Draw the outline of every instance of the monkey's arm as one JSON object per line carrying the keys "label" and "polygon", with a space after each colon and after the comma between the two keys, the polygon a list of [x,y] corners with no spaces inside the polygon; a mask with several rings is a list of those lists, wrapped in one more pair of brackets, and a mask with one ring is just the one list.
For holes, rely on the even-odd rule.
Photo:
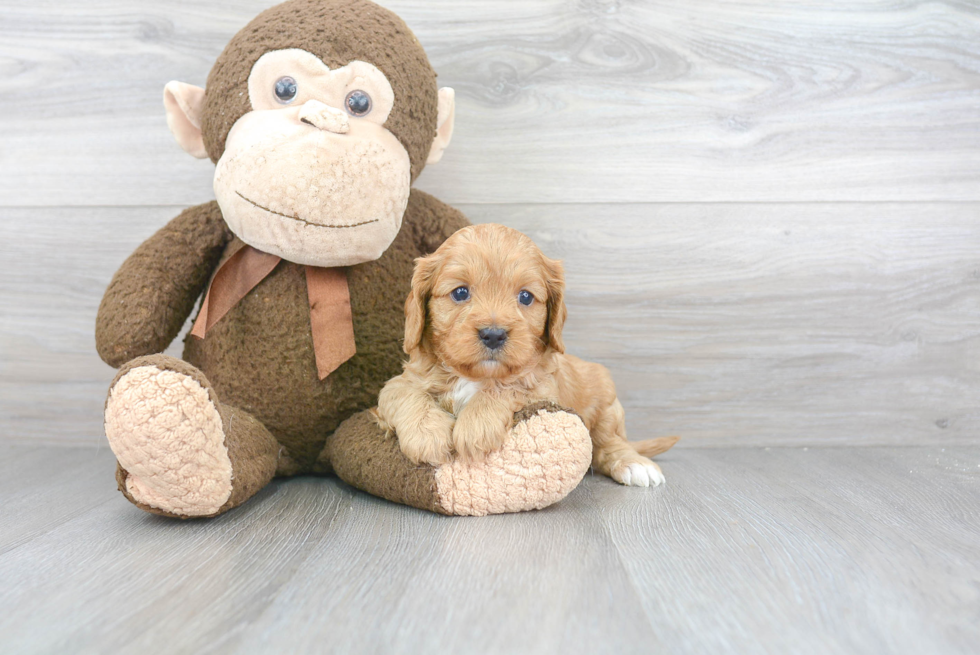
{"label": "monkey's arm", "polygon": [[460,229],[471,224],[462,212],[446,204],[426,193],[413,188],[411,192],[407,214],[412,217],[417,243],[422,253],[427,255],[435,251],[447,238]]}
{"label": "monkey's arm", "polygon": [[96,324],[96,347],[101,358],[109,365],[118,367],[136,357],[162,352],[175,338],[189,315],[232,236],[215,201],[187,209],[139,246],[114,275],[99,307]]}

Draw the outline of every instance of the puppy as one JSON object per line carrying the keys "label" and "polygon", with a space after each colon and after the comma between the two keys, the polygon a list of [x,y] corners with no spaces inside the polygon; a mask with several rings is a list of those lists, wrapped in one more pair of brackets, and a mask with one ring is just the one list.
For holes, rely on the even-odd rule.
{"label": "puppy", "polygon": [[564,302],[564,275],[561,263],[546,257],[525,234],[501,225],[484,224],[460,229],[431,255],[417,260],[406,308],[405,350],[410,356],[403,373],[388,382],[379,395],[378,414],[381,426],[396,433],[402,451],[412,462],[439,465],[457,456],[474,460],[499,447],[507,437],[515,412],[534,402],[548,400],[572,409],[583,419],[593,441],[593,468],[625,485],[642,486],[658,485],[665,480],[659,467],[647,457],[668,450],[678,439],[666,438],[633,443],[626,440],[623,408],[607,368],[564,354],[561,330],[567,314]]}

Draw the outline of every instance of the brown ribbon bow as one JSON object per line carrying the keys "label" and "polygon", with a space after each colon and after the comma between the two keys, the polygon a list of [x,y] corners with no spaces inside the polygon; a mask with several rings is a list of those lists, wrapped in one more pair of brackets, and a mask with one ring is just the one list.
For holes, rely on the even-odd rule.
{"label": "brown ribbon bow", "polygon": [[[348,282],[345,269],[305,266],[314,350],[319,378],[324,379],[356,353]],[[222,265],[213,278],[191,332],[193,336],[203,339],[208,331],[243,298],[275,269],[281,258],[246,245],[239,250]]]}

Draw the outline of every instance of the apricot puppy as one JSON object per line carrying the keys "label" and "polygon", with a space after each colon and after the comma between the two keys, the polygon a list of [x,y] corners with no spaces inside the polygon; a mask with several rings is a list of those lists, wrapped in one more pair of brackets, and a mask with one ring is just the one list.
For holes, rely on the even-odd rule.
{"label": "apricot puppy", "polygon": [[512,426],[513,414],[528,404],[547,399],[574,410],[583,420],[593,440],[593,468],[625,485],[642,486],[658,485],[665,480],[659,467],[647,457],[668,450],[678,439],[665,438],[633,443],[626,440],[623,408],[607,368],[564,354],[561,332],[567,314],[564,302],[564,274],[561,262],[547,258],[523,233],[501,225],[485,224],[461,228],[431,255],[417,260],[406,308],[405,351],[411,356],[402,374],[388,381],[379,397],[378,415],[383,427],[396,432],[402,452],[415,463],[443,464],[454,456],[477,460],[502,444]]}

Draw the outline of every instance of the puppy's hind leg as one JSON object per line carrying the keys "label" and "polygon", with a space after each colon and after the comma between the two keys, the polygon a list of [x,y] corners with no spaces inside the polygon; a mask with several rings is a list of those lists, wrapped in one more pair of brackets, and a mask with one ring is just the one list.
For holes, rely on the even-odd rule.
{"label": "puppy's hind leg", "polygon": [[[615,399],[612,404],[599,411],[595,424],[590,432],[593,443],[593,467],[600,472],[627,486],[657,486],[666,481],[659,466],[647,457],[643,455],[627,440],[625,432],[625,413],[619,400]],[[663,440],[652,440],[636,444],[651,454],[656,454],[664,451],[676,442],[676,437]]]}

